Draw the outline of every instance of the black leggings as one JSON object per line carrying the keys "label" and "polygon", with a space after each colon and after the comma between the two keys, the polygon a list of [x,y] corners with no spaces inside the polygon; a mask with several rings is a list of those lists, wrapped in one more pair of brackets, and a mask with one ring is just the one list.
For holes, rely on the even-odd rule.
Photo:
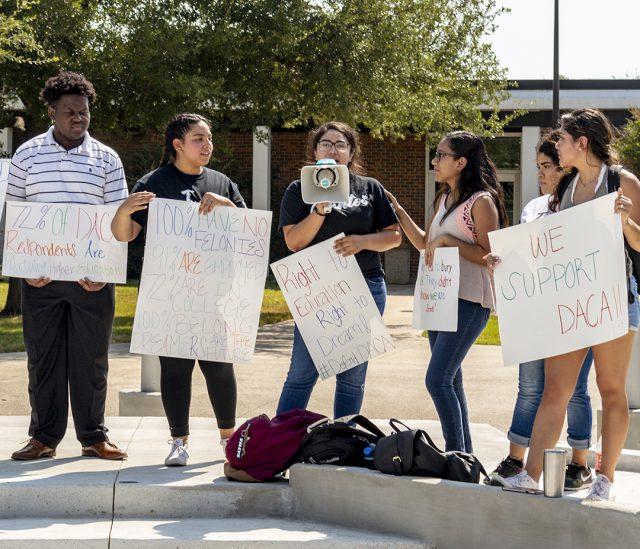
{"label": "black leggings", "polygon": [[[161,372],[161,393],[163,406],[169,423],[171,436],[176,437],[189,435],[189,412],[191,400],[191,392],[192,376],[195,364],[195,359],[189,359],[160,356]],[[219,429],[228,429],[235,427],[235,417],[237,398],[237,390],[233,364],[227,363],[204,361],[198,361],[201,370],[206,380],[208,395],[214,411]]]}

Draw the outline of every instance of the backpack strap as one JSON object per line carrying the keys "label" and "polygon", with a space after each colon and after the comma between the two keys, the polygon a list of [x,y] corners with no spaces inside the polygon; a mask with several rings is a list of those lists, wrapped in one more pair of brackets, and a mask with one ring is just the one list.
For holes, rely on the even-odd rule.
{"label": "backpack strap", "polygon": [[608,167],[607,174],[607,188],[609,193],[617,191],[620,187],[620,176],[623,166],[621,165],[612,165]]}

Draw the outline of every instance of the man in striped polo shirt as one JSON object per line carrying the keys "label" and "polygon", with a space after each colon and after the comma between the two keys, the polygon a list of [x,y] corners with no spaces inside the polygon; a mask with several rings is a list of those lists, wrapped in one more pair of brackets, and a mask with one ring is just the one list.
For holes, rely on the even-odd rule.
{"label": "man in striped polo shirt", "polygon": [[[108,351],[114,313],[114,284],[95,283],[85,278],[76,282],[54,281],[44,277],[23,280],[22,289],[23,334],[28,357],[29,393],[31,407],[30,440],[25,447],[13,453],[12,459],[27,460],[54,456],[56,447],[64,436],[67,425],[69,395],[77,437],[82,446],[82,455],[110,459],[123,459],[127,454],[107,439],[104,415],[107,385]],[[53,124],[46,133],[35,137],[18,148],[11,161],[7,191],[7,200],[56,203],[99,204],[119,203],[129,195],[121,162],[116,152],[89,136],[90,106],[96,96],[93,85],[80,74],[62,72],[47,81],[41,95]]]}

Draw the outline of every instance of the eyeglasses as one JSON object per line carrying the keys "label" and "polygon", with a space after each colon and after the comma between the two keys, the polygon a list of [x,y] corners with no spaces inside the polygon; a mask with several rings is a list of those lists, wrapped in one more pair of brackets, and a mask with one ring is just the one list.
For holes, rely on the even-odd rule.
{"label": "eyeglasses", "polygon": [[323,152],[327,152],[334,148],[339,152],[347,152],[350,147],[348,143],[344,141],[333,142],[328,140],[320,140],[317,146],[318,150]]}
{"label": "eyeglasses", "polygon": [[434,154],[434,159],[438,160],[439,161],[444,157],[445,157],[449,156],[453,158],[457,158],[459,156],[458,155],[446,152],[440,151],[436,151]]}

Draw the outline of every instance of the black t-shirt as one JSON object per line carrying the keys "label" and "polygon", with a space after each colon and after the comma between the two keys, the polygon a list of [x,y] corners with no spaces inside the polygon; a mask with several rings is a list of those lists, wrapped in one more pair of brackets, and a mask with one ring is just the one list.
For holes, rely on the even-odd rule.
{"label": "black t-shirt", "polygon": [[[332,210],[326,217],[321,228],[309,245],[316,244],[343,232],[348,236],[354,234],[361,235],[374,233],[399,222],[380,182],[372,178],[350,174],[350,195],[346,202],[334,203]],[[281,204],[279,225],[280,231],[284,226],[298,224],[310,214],[312,206],[303,202],[300,181],[296,180],[287,188]],[[363,250],[355,255],[364,276],[369,278],[383,275],[380,253],[369,250]]]}
{"label": "black t-shirt", "polygon": [[[239,207],[247,208],[236,184],[224,174],[205,167],[202,173],[197,175],[183,173],[170,163],[157,169],[142,177],[134,186],[131,193],[144,191],[153,192],[158,198],[198,202],[206,192],[212,192],[230,199]],[[146,226],[148,215],[148,208],[132,213],[131,218],[142,227]]]}

